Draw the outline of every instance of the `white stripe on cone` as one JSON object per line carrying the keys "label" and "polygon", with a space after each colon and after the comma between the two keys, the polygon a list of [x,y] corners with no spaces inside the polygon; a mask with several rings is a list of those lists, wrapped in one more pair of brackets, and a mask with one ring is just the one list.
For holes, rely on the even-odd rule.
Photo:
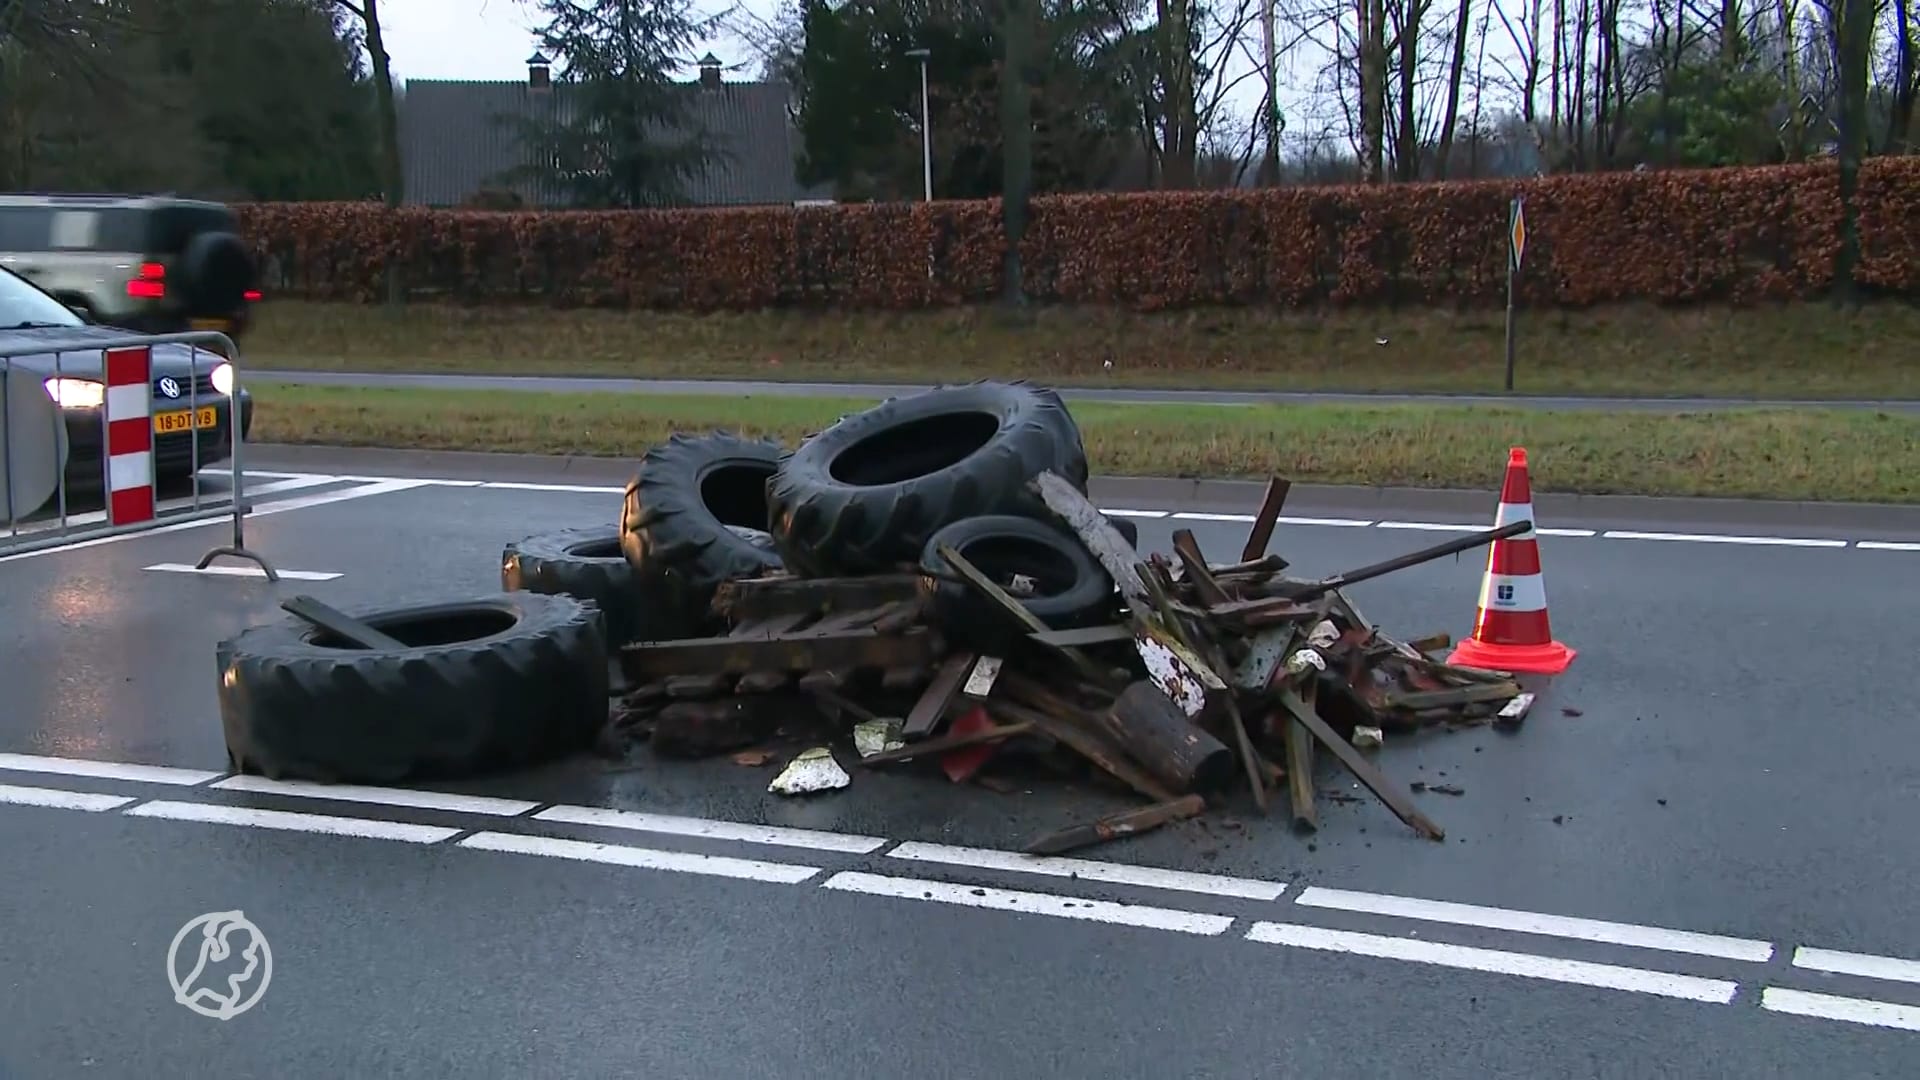
{"label": "white stripe on cone", "polygon": [[[1534,522],[1532,503],[1514,504],[1502,502],[1498,507],[1494,528],[1498,529],[1519,521]],[[1508,539],[1511,540],[1529,540],[1535,538],[1535,531],[1530,525],[1529,529]]]}
{"label": "white stripe on cone", "polygon": [[1481,610],[1514,613],[1542,611],[1548,607],[1541,575],[1518,576],[1488,573],[1484,575],[1479,601]]}

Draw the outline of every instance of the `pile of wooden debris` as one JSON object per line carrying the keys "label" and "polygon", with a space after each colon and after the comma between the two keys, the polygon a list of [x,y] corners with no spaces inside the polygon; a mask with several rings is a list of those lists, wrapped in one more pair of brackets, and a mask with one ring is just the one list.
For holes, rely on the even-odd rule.
{"label": "pile of wooden debris", "polygon": [[[1445,635],[1400,642],[1367,621],[1341,587],[1519,534],[1528,521],[1464,536],[1389,561],[1319,581],[1288,577],[1284,558],[1265,554],[1289,485],[1273,480],[1237,564],[1209,565],[1189,531],[1174,532],[1174,552],[1143,557],[1073,485],[1048,471],[1030,485],[1061,525],[1085,547],[1116,588],[1106,623],[1052,629],[1030,611],[1031,582],[1016,574],[989,574],[952,547],[939,546],[951,573],[909,572],[849,578],[761,577],[723,585],[713,607],[732,630],[721,637],[624,645],[620,663],[633,690],[616,706],[613,730],[629,739],[645,737],[662,756],[698,756],[739,751],[748,763],[769,758],[748,749],[813,722],[830,736],[851,734],[863,768],[934,764],[955,782],[989,779],[988,759],[1021,751],[1073,755],[1147,801],[1144,806],[1037,838],[1029,851],[1060,852],[1195,816],[1239,788],[1249,789],[1262,812],[1284,798],[1297,828],[1315,828],[1313,757],[1328,752],[1413,830],[1436,841],[1445,834],[1361,753],[1390,733],[1436,724],[1519,723],[1532,699],[1505,673],[1449,666],[1428,655],[1450,644]],[[796,792],[844,786],[848,778],[830,753],[816,748],[794,760],[771,789]],[[963,616],[941,600],[957,590],[971,603]]]}

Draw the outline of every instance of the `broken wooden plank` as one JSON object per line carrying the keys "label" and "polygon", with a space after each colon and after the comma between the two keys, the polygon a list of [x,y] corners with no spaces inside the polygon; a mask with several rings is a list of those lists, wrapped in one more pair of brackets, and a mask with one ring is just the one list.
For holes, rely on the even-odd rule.
{"label": "broken wooden plank", "polygon": [[1312,582],[1285,582],[1271,591],[1273,595],[1284,595],[1305,600],[1352,585],[1518,535],[1533,528],[1531,521],[1518,521],[1508,525],[1481,531],[1446,541],[1393,558]]}
{"label": "broken wooden plank", "polygon": [[1462,706],[1482,702],[1492,702],[1512,699],[1521,693],[1521,687],[1515,682],[1480,684],[1434,691],[1392,692],[1385,695],[1384,707],[1417,710]]}
{"label": "broken wooden plank", "polygon": [[1269,546],[1275,526],[1290,490],[1290,480],[1275,476],[1270,479],[1263,495],[1262,503],[1249,530],[1248,537],[1243,548],[1242,562],[1250,562],[1263,556]]}
{"label": "broken wooden plank", "polygon": [[1034,724],[1024,721],[994,726],[976,731],[932,737],[898,749],[885,751],[864,758],[860,764],[871,766],[909,760],[919,757],[932,756],[984,743],[994,742],[1035,731]]}
{"label": "broken wooden plank", "polygon": [[752,671],[878,668],[931,664],[937,657],[938,638],[920,627],[897,634],[883,636],[867,628],[834,634],[787,636],[765,639],[710,638],[628,644],[619,650],[623,671],[636,683],[670,675],[691,674],[744,674]]}
{"label": "broken wooden plank", "polygon": [[1225,785],[1234,770],[1233,752],[1194,722],[1151,681],[1130,683],[1104,715],[1106,727],[1126,751],[1169,790],[1178,793],[1216,790]]}
{"label": "broken wooden plank", "polygon": [[901,601],[912,601],[924,596],[929,585],[922,575],[902,573],[845,578],[799,578],[783,576],[724,582],[718,587],[712,609],[736,624],[777,615],[803,612],[814,613],[868,609]]}
{"label": "broken wooden plank", "polygon": [[1073,531],[1114,581],[1122,596],[1130,603],[1146,600],[1146,592],[1136,568],[1139,556],[1107,519],[1069,482],[1052,471],[1044,471],[1028,485],[1038,493],[1049,509]]}
{"label": "broken wooden plank", "polygon": [[318,629],[330,633],[350,645],[365,649],[402,650],[409,648],[406,644],[359,619],[345,614],[311,596],[298,595],[281,602],[280,607]]}
{"label": "broken wooden plank", "polygon": [[1109,625],[1029,633],[1029,639],[1039,644],[1057,649],[1074,648],[1129,641],[1134,637],[1134,628],[1123,624]]}
{"label": "broken wooden plank", "polygon": [[902,738],[910,742],[926,738],[937,728],[960,689],[975,661],[975,653],[957,653],[947,657],[904,721]]}
{"label": "broken wooden plank", "polygon": [[769,615],[765,617],[742,622],[735,625],[727,636],[749,638],[762,638],[776,636],[792,631],[814,618],[815,613],[811,611],[796,611]]}
{"label": "broken wooden plank", "polygon": [[1067,746],[1099,768],[1144,796],[1155,801],[1168,801],[1177,797],[1127,758],[1122,750],[1104,733],[1084,721],[1055,715],[1040,708],[1007,700],[995,700],[986,706],[990,712],[998,713],[1017,721],[1029,721],[1037,731]]}
{"label": "broken wooden plank", "polygon": [[[1049,628],[1025,607],[995,583],[950,545],[939,544],[936,551],[965,582],[1004,611],[1030,634],[1047,632]],[[1064,648],[1057,651],[1085,673],[1097,681],[1104,682],[1110,680],[1107,670],[1077,649]]]}
{"label": "broken wooden plank", "polygon": [[1230,599],[1212,575],[1191,530],[1179,529],[1172,534],[1173,546],[1182,563],[1183,580],[1192,586],[1197,597],[1203,605],[1210,606],[1228,603]]}
{"label": "broken wooden plank", "polygon": [[1276,694],[1281,704],[1366,787],[1402,821],[1429,840],[1444,840],[1445,832],[1418,810],[1410,798],[1410,794],[1391,781],[1366,759],[1350,743],[1339,737],[1292,689],[1282,689]]}
{"label": "broken wooden plank", "polygon": [[[1293,827],[1300,832],[1317,832],[1317,812],[1312,774],[1314,754],[1312,736],[1304,726],[1289,715],[1282,717],[1288,783]],[[1304,705],[1310,710],[1317,706],[1317,680],[1309,679],[1306,684]]]}
{"label": "broken wooden plank", "polygon": [[1039,837],[1029,843],[1023,851],[1030,854],[1057,854],[1149,831],[1169,823],[1194,817],[1205,810],[1205,802],[1198,794],[1105,816],[1089,824],[1071,826]]}

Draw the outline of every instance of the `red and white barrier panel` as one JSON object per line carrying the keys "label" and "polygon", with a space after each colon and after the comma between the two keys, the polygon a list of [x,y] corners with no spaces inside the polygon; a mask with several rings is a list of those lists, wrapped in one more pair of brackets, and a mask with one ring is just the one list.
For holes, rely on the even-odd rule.
{"label": "red and white barrier panel", "polygon": [[145,522],[155,518],[151,370],[150,350],[145,347],[107,350],[105,354],[106,393],[105,399],[108,520],[115,526]]}

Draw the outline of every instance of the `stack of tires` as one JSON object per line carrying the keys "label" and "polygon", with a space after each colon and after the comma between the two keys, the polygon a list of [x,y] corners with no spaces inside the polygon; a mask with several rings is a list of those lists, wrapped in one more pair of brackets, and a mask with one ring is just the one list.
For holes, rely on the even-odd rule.
{"label": "stack of tires", "polygon": [[[952,576],[937,548],[950,545],[1001,585],[1022,578],[1022,601],[1042,622],[1060,629],[1109,619],[1115,603],[1112,584],[1079,542],[1059,525],[1027,485],[1043,471],[1052,471],[1084,491],[1089,469],[1080,433],[1056,392],[1024,383],[983,381],[891,400],[843,419],[789,452],[776,443],[723,433],[674,437],[646,452],[628,486],[617,526],[536,536],[506,549],[504,587],[571,594],[592,600],[604,611],[610,642],[675,639],[720,631],[711,614],[712,597],[723,582],[784,571],[801,576],[854,576],[919,568],[943,579]],[[943,623],[960,642],[985,648],[1003,642],[1004,615],[982,611],[973,591],[947,580],[936,590]],[[1132,523],[1116,522],[1131,542]]]}

